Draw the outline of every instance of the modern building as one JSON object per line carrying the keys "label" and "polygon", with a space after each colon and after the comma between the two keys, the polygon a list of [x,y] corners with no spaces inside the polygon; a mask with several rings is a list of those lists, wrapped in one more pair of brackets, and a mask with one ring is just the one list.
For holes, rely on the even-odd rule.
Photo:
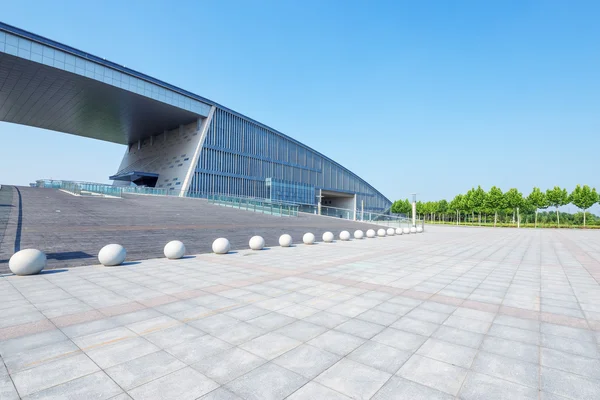
{"label": "modern building", "polygon": [[117,185],[142,185],[165,189],[183,196],[191,193],[200,197],[217,194],[268,199],[316,207],[320,201],[326,206],[375,212],[386,212],[392,204],[389,200],[363,179],[324,155],[294,139],[265,125],[212,101],[115,63],[0,22],[0,120],[37,127],[123,144],[127,146],[122,162],[110,179]]}

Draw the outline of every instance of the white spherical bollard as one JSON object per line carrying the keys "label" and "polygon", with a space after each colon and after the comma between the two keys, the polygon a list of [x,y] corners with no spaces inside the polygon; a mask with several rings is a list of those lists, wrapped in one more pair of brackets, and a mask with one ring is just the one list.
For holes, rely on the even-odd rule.
{"label": "white spherical bollard", "polygon": [[315,240],[315,238],[314,234],[310,233],[307,233],[303,235],[303,243],[307,245],[311,245],[314,244]]}
{"label": "white spherical bollard", "polygon": [[376,236],[376,232],[372,229],[368,229],[370,230],[367,230],[366,234],[367,238],[374,238]]}
{"label": "white spherical bollard", "polygon": [[124,247],[118,244],[110,244],[103,247],[100,251],[98,255],[98,259],[101,264],[105,266],[116,266],[121,264],[125,261],[126,255],[126,251]]}
{"label": "white spherical bollard", "polygon": [[393,228],[388,228],[387,231],[387,235],[390,236],[394,236],[395,234],[395,229]]}
{"label": "white spherical bollard", "polygon": [[263,249],[265,245],[265,241],[263,237],[259,236],[254,236],[249,240],[249,245],[250,249],[255,250],[261,250]]}
{"label": "white spherical bollard", "polygon": [[423,232],[423,228],[420,226],[416,228],[417,232],[417,233],[421,233]]}
{"label": "white spherical bollard", "polygon": [[377,231],[377,235],[380,237],[385,237],[386,235],[386,230],[382,228]]}
{"label": "white spherical bollard", "polygon": [[281,247],[290,247],[292,243],[292,237],[288,234],[282,234],[279,239],[279,243]]}
{"label": "white spherical bollard", "polygon": [[225,254],[229,252],[230,250],[230,242],[225,238],[218,238],[213,242],[212,247],[213,252],[217,254]]}
{"label": "white spherical bollard", "polygon": [[182,258],[185,254],[186,249],[184,244],[180,241],[175,240],[167,243],[164,248],[164,255],[169,259],[178,259]]}
{"label": "white spherical bollard", "polygon": [[340,236],[339,234],[340,240],[345,241],[349,241],[351,237],[351,236],[349,232],[344,230],[345,231],[340,232]]}
{"label": "white spherical bollard", "polygon": [[407,227],[408,228],[403,228],[403,234],[408,234],[410,233],[410,229]]}
{"label": "white spherical bollard", "polygon": [[411,227],[410,229],[410,233],[416,233],[417,231],[416,227]]}
{"label": "white spherical bollard", "polygon": [[329,243],[333,242],[334,238],[334,234],[333,233],[328,231],[323,234],[322,237],[323,242]]}
{"label": "white spherical bollard", "polygon": [[402,228],[396,228],[395,232],[397,236],[398,235],[402,235],[403,232]]}
{"label": "white spherical bollard", "polygon": [[39,250],[35,249],[24,249],[12,255],[9,261],[9,268],[15,275],[19,275],[21,276],[38,274],[47,266],[47,259],[45,254]]}
{"label": "white spherical bollard", "polygon": [[364,232],[361,230],[356,230],[354,233],[354,238],[357,239],[363,239],[364,235]]}

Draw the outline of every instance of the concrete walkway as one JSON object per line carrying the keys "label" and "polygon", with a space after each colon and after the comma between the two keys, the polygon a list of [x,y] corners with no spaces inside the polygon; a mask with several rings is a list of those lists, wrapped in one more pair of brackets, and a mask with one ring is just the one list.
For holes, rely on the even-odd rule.
{"label": "concrete walkway", "polygon": [[292,248],[273,248],[259,252],[243,251],[223,256],[207,254],[176,261],[154,259],[112,268],[93,266],[51,271],[34,277],[0,277],[0,398],[139,399],[505,399],[600,399],[600,232],[477,228],[429,227],[426,233]]}

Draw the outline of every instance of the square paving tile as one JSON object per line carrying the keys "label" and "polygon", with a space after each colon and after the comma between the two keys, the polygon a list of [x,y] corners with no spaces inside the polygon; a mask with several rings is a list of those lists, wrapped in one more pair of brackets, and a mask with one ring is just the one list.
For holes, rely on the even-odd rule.
{"label": "square paving tile", "polygon": [[192,367],[218,383],[223,384],[227,383],[267,362],[266,360],[244,350],[237,348],[233,348],[215,354],[192,365]]}
{"label": "square paving tile", "polygon": [[84,354],[79,354],[72,357],[57,360],[13,374],[12,377],[13,382],[20,396],[25,396],[80,377],[100,370],[101,369]]}
{"label": "square paving tile", "polygon": [[107,399],[116,400],[130,398],[123,391],[106,373],[101,371],[78,378],[67,382],[35,393],[27,397],[27,400],[40,399]]}
{"label": "square paving tile", "polygon": [[427,337],[407,332],[402,331],[392,328],[386,328],[385,330],[372,338],[372,340],[404,351],[413,352],[417,350],[427,339]]}
{"label": "square paving tile", "polygon": [[474,348],[478,348],[482,341],[484,336],[480,334],[446,326],[441,326],[437,331],[432,334],[432,337],[438,339],[463,346]]}
{"label": "square paving tile", "polygon": [[310,323],[303,320],[299,320],[297,321],[278,329],[274,332],[279,334],[284,335],[302,342],[305,342],[319,335],[328,330],[328,329],[322,326]]}
{"label": "square paving tile", "polygon": [[255,369],[249,373],[238,378],[226,385],[226,388],[240,397],[249,400],[279,400],[287,397],[309,381],[300,375],[272,363],[267,363]]}
{"label": "square paving tile", "polygon": [[433,359],[457,366],[463,367],[468,369],[471,365],[477,353],[476,349],[458,345],[440,340],[436,339],[430,338],[418,349],[417,354],[419,354]]}
{"label": "square paving tile", "polygon": [[600,383],[596,380],[591,380],[566,372],[557,370],[552,368],[541,367],[541,389],[546,392],[566,397],[572,399],[591,400],[600,398]]}
{"label": "square paving tile", "polygon": [[138,400],[152,399],[179,400],[190,400],[195,399],[217,388],[219,385],[191,367],[186,367],[133,389],[129,393],[133,399]]}
{"label": "square paving tile", "polygon": [[292,394],[292,395],[286,398],[286,400],[297,400],[316,399],[339,400],[349,400],[350,398],[342,394],[315,382],[311,381]]}
{"label": "square paving tile", "polygon": [[357,319],[353,319],[341,324],[335,328],[335,330],[350,334],[364,339],[369,339],[385,329],[385,326],[380,325],[365,321]]}
{"label": "square paving tile", "polygon": [[370,399],[385,383],[392,375],[347,359],[343,359],[317,377],[315,381],[334,390],[354,399]]}
{"label": "square paving tile", "polygon": [[482,351],[480,351],[472,366],[472,370],[477,372],[486,374],[526,386],[537,388],[539,383],[539,368],[537,364],[530,363],[493,354]]}
{"label": "square paving tile", "polygon": [[296,347],[301,344],[301,342],[283,335],[272,333],[267,333],[241,345],[241,348],[261,357],[265,359],[270,360]]}
{"label": "square paving tile", "polygon": [[167,375],[186,366],[185,364],[171,355],[163,351],[158,351],[112,367],[104,371],[123,389],[128,390],[146,383],[157,378]]}
{"label": "square paving tile", "polygon": [[469,371],[459,395],[459,399],[472,400],[488,399],[491,400],[512,400],[516,399],[531,400],[538,400],[539,396],[538,389],[524,386],[491,376]]}
{"label": "square paving tile", "polygon": [[366,340],[346,333],[331,330],[309,341],[308,344],[338,355],[344,356],[363,344]]}
{"label": "square paving tile", "polygon": [[455,398],[448,394],[400,377],[394,376],[382,387],[372,399],[375,400],[416,400],[420,399],[425,400],[451,400]]}
{"label": "square paving tile", "polygon": [[97,364],[104,369],[123,363],[148,354],[153,353],[159,350],[159,348],[143,338],[139,337],[133,337],[110,344],[93,347],[85,353]]}
{"label": "square paving tile", "polygon": [[341,359],[341,356],[337,355],[307,344],[303,344],[274,359],[273,363],[299,374],[309,379],[312,379]]}
{"label": "square paving tile", "polygon": [[487,352],[532,363],[539,363],[539,347],[529,344],[500,338],[491,336],[486,336],[480,348],[482,350]]}
{"label": "square paving tile", "polygon": [[398,370],[411,355],[411,353],[394,348],[375,341],[368,341],[348,355],[347,358],[360,363],[380,370],[392,374],[396,373]]}
{"label": "square paving tile", "polygon": [[400,368],[396,375],[410,380],[440,391],[453,395],[457,394],[467,373],[468,370],[415,354]]}
{"label": "square paving tile", "polygon": [[439,327],[440,325],[433,323],[412,318],[408,317],[403,317],[398,320],[390,326],[390,327],[404,331],[413,333],[424,336],[429,336],[435,332]]}
{"label": "square paving tile", "polygon": [[209,335],[206,335],[199,338],[185,342],[175,346],[169,347],[165,349],[168,353],[174,356],[185,363],[192,364],[197,362],[214,354],[222,351],[231,348],[231,344]]}

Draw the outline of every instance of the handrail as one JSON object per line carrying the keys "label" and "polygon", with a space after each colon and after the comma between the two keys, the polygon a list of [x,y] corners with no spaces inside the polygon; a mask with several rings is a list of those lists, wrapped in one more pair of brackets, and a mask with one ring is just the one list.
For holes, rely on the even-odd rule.
{"label": "handrail", "polygon": [[296,205],[273,202],[269,200],[263,200],[243,198],[244,197],[217,195],[207,195],[208,203],[229,207],[278,216],[292,216],[297,217],[299,206]]}

